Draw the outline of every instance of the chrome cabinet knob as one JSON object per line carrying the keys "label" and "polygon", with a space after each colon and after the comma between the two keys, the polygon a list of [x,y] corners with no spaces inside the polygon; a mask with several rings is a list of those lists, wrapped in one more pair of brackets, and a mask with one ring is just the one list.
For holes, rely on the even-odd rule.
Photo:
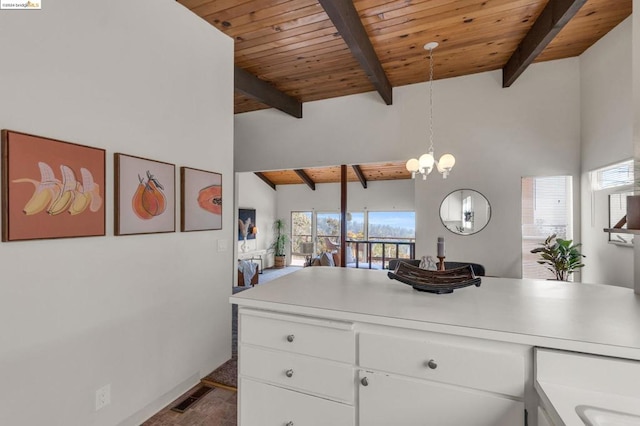
{"label": "chrome cabinet knob", "polygon": [[294,422],[292,421],[290,421],[286,423],[285,426],[294,426]]}
{"label": "chrome cabinet knob", "polygon": [[293,334],[289,334],[291,335],[288,335],[286,339],[287,339],[288,342],[293,342],[295,337]]}
{"label": "chrome cabinet knob", "polygon": [[368,381],[367,377],[363,377],[361,380],[361,384],[364,386],[368,386]]}
{"label": "chrome cabinet knob", "polygon": [[294,372],[292,371],[294,370],[290,369],[285,372],[285,375],[290,378],[292,377]]}
{"label": "chrome cabinet knob", "polygon": [[430,359],[426,364],[427,367],[431,369],[436,369],[438,365],[437,364],[433,359]]}

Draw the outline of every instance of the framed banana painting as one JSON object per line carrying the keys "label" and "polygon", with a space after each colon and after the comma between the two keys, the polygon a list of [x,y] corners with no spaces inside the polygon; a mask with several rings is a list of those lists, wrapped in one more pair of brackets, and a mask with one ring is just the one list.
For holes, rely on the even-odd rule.
{"label": "framed banana painting", "polygon": [[97,148],[9,130],[2,130],[2,242],[56,238],[105,236],[105,150]]}

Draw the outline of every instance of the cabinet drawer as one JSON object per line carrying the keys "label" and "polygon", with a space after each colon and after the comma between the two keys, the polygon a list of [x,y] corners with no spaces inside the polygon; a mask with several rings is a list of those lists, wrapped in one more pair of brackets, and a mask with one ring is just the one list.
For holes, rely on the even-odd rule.
{"label": "cabinet drawer", "polygon": [[243,378],[240,381],[239,426],[284,426],[288,424],[310,426],[353,426],[355,422],[355,411],[354,407],[288,390]]}
{"label": "cabinet drawer", "polygon": [[504,346],[498,342],[490,343],[452,336],[443,336],[425,332],[420,334],[419,339],[415,334],[411,337],[364,333],[359,335],[360,366],[418,378],[459,385],[519,397],[524,397],[525,369],[524,353]]}
{"label": "cabinet drawer", "polygon": [[415,426],[509,426],[524,425],[524,406],[523,402],[485,392],[426,381],[399,377],[386,374],[360,371],[360,380],[366,376],[367,386],[360,385],[359,396],[359,426],[388,426],[392,425]]}
{"label": "cabinet drawer", "polygon": [[355,335],[352,329],[352,325],[348,323],[336,322],[274,314],[260,313],[256,314],[250,311],[240,315],[241,342],[295,353],[309,355],[332,360],[355,364]]}
{"label": "cabinet drawer", "polygon": [[313,393],[328,398],[351,404],[354,399],[354,370],[351,365],[285,352],[276,351],[250,346],[242,346],[240,352],[240,362],[239,375],[253,378],[294,389]]}

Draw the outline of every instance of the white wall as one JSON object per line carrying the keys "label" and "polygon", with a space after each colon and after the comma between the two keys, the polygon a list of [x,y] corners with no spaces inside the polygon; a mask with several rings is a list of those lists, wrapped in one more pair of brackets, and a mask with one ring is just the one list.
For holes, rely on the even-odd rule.
{"label": "white wall", "polygon": [[610,284],[631,287],[633,283],[633,248],[608,243],[608,237],[602,230],[609,226],[608,196],[612,191],[599,191],[592,193],[588,179],[589,171],[631,158],[633,154],[633,120],[632,95],[630,90],[632,70],[631,47],[632,18],[627,18],[580,56],[581,94],[581,110],[582,196],[581,200],[582,222],[582,251],[586,256],[582,276],[582,282],[604,282]]}
{"label": "white wall", "polygon": [[[580,106],[579,60],[575,58],[532,65],[510,89],[502,89],[500,71],[434,81],[434,140],[436,156],[448,151],[456,156],[457,164],[447,181],[434,174],[428,181],[413,180],[417,227],[417,255],[434,254],[438,235],[447,236],[447,252],[450,259],[483,263],[490,275],[519,277],[521,273],[521,176],[569,174],[578,179],[580,167]],[[426,83],[394,88],[394,105],[386,106],[375,92],[307,103],[303,107],[304,118],[298,120],[273,109],[235,115],[235,171],[267,170],[409,159],[426,151],[428,130],[428,87]],[[472,236],[456,236],[445,229],[438,216],[439,204],[449,192],[460,188],[474,189],[484,194],[491,204],[493,217],[485,230]],[[575,214],[575,227],[579,229],[579,216]]]}
{"label": "white wall", "polygon": [[[0,99],[0,127],[107,149],[106,219],[108,236],[102,237],[0,243],[0,425],[137,425],[183,392],[231,356],[230,296],[233,259],[231,245],[226,252],[216,252],[217,240],[233,241],[233,195],[233,41],[174,1],[170,0],[109,1],[45,0],[41,11],[0,11]],[[113,152],[119,152],[222,173],[225,199],[222,231],[159,234],[113,237]],[[107,384],[111,384],[111,405],[95,412],[95,390]]]}
{"label": "white wall", "polygon": [[[236,191],[238,195],[237,207],[255,209],[257,226],[259,231],[255,239],[247,241],[248,251],[257,250],[269,249],[274,239],[273,224],[277,217],[276,200],[276,192],[253,173],[236,173],[237,178]],[[273,255],[263,256],[263,267],[266,268],[273,266]],[[242,242],[237,242],[237,249],[240,253]],[[235,213],[237,217],[237,208]]]}

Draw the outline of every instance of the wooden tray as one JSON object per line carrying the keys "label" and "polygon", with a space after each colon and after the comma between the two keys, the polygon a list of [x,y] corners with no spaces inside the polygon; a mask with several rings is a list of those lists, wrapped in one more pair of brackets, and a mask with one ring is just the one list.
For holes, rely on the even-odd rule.
{"label": "wooden tray", "polygon": [[434,271],[422,269],[404,262],[398,262],[396,269],[392,272],[388,272],[389,278],[400,281],[405,284],[410,285],[416,290],[440,294],[451,293],[456,289],[474,285],[478,288],[481,284],[481,279],[476,276],[471,265],[461,267],[443,271]]}

